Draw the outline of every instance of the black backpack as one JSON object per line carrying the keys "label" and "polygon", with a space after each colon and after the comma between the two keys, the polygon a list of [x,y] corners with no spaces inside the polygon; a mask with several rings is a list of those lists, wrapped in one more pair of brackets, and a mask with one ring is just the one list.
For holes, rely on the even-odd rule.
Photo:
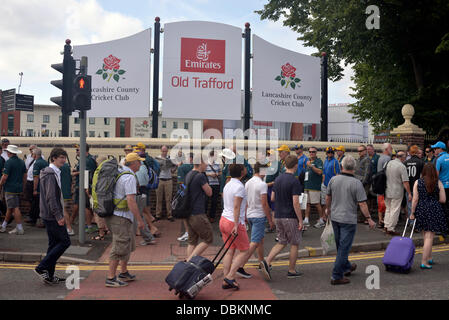
{"label": "black backpack", "polygon": [[186,185],[182,184],[176,193],[173,199],[171,204],[173,217],[179,219],[184,219],[188,218],[191,214],[192,209],[191,206],[191,202],[189,189],[192,182],[199,172],[193,171],[188,182],[186,181]]}
{"label": "black backpack", "polygon": [[392,160],[389,160],[383,167],[381,171],[378,172],[372,176],[372,191],[376,194],[380,195],[384,195],[385,194],[387,181],[386,174],[386,170],[388,163]]}

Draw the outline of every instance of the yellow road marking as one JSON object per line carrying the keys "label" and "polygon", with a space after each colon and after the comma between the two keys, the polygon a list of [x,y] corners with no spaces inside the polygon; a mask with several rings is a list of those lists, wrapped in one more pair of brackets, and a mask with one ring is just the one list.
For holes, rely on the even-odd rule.
{"label": "yellow road marking", "polygon": [[[173,267],[173,265],[129,265],[127,269],[134,271],[170,271]],[[334,255],[329,257],[303,258],[297,261],[296,265],[306,265],[313,264],[332,263],[336,260]],[[34,270],[38,263],[29,264],[19,263],[0,263],[0,269],[11,269]],[[384,256],[384,252],[372,252],[374,253],[360,254],[353,254],[349,256],[349,259],[354,261],[359,260],[365,260],[381,258]],[[109,269],[108,265],[75,265],[82,271],[106,271]],[[449,245],[440,245],[432,248],[433,253],[449,251]],[[276,261],[272,263],[272,267],[289,266],[289,261]],[[258,268],[258,263],[248,263],[245,267],[252,268]],[[57,265],[55,270],[66,270],[67,265]],[[416,254],[421,254],[423,250],[420,248],[416,250]],[[223,269],[222,264],[216,269]]]}

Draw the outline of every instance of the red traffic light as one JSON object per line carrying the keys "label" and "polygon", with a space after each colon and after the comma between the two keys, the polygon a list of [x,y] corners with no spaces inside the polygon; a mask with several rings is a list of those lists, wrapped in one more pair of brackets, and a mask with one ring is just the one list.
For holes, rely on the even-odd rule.
{"label": "red traffic light", "polygon": [[81,78],[79,82],[79,87],[80,89],[84,89],[84,86],[85,82],[83,78]]}

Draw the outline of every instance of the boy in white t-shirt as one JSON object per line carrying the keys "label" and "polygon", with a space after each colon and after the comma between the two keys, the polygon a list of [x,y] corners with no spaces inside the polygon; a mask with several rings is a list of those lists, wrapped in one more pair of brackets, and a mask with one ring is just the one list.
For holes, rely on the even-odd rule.
{"label": "boy in white t-shirt", "polygon": [[[274,224],[267,198],[268,188],[267,184],[263,180],[265,176],[268,165],[264,164],[256,163],[254,167],[255,175],[246,183],[245,188],[247,196],[247,218],[248,222],[251,227],[251,236],[250,247],[248,251],[248,255],[245,264],[257,248],[257,255],[260,263],[264,258],[264,249],[263,242],[265,234],[265,227],[267,220],[271,229],[274,229]],[[237,274],[244,276],[238,269]]]}

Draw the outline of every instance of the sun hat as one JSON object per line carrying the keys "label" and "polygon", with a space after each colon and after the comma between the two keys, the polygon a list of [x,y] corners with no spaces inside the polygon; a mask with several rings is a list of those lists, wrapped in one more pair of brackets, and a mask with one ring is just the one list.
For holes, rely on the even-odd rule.
{"label": "sun hat", "polygon": [[142,161],[146,160],[145,159],[140,157],[138,154],[133,152],[134,153],[129,153],[125,158],[125,162],[132,162],[137,160]]}
{"label": "sun hat", "polygon": [[218,156],[228,158],[226,159],[231,159],[231,160],[236,158],[236,157],[235,153],[230,149],[226,148],[222,150],[218,155]]}
{"label": "sun hat", "polygon": [[284,144],[285,145],[281,145],[280,148],[276,149],[279,151],[285,151],[289,152],[291,151],[289,147],[288,146]]}
{"label": "sun hat", "polygon": [[6,150],[11,153],[16,154],[22,154],[22,150],[21,152],[16,145],[8,145],[7,149]]}

